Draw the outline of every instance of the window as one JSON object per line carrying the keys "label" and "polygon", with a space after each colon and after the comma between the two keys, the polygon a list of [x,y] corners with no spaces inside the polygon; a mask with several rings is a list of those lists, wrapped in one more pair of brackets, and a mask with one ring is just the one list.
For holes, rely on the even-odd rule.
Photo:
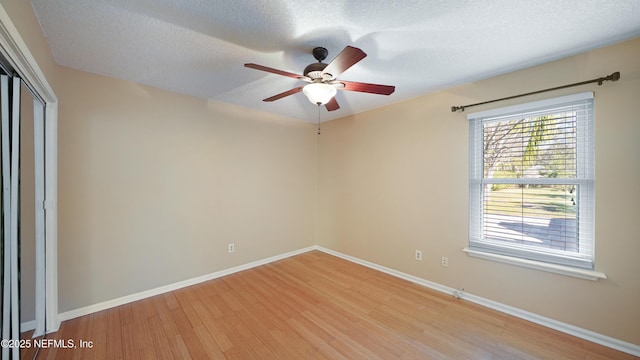
{"label": "window", "polygon": [[469,249],[474,251],[593,270],[594,252],[593,232],[594,202],[594,190],[593,93],[583,93],[467,115],[470,122],[470,204]]}

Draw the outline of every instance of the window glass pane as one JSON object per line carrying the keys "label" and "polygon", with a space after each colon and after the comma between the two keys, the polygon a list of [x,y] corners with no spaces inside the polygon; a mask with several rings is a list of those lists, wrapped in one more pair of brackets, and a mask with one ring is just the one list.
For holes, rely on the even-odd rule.
{"label": "window glass pane", "polygon": [[518,244],[579,253],[577,229],[578,185],[556,184],[534,185],[504,184],[485,184],[484,198],[483,231],[485,239],[497,240],[509,244]]}
{"label": "window glass pane", "polygon": [[483,126],[483,174],[485,178],[501,178],[505,179],[514,178],[530,179],[535,178],[575,178],[577,165],[576,146],[576,111],[566,111],[557,113],[552,113],[541,116],[516,120],[486,122]]}

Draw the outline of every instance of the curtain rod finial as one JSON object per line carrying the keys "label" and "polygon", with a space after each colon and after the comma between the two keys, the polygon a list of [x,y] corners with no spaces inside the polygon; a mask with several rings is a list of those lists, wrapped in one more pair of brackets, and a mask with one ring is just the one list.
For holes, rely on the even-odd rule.
{"label": "curtain rod finial", "polygon": [[597,82],[598,82],[598,85],[603,85],[601,84],[605,81],[618,81],[620,78],[620,72],[615,72],[610,75],[605,77],[603,77],[599,78]]}

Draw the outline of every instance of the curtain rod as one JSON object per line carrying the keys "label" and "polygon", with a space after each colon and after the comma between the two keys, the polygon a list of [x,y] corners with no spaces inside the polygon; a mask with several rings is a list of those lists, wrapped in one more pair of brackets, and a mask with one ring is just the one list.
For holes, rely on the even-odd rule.
{"label": "curtain rod", "polygon": [[605,77],[601,77],[594,79],[576,83],[569,84],[561,86],[545,89],[527,93],[496,99],[472,104],[468,105],[458,106],[452,106],[451,109],[452,112],[456,112],[458,110],[464,111],[466,108],[490,103],[522,97],[550,91],[562,89],[570,87],[578,86],[596,82],[600,85],[605,81],[616,81],[620,79],[620,72],[615,72]]}

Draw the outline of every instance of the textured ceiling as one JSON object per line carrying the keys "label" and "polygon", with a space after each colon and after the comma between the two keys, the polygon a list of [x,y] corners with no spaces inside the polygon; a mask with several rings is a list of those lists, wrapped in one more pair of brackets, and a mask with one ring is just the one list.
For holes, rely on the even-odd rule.
{"label": "textured ceiling", "polygon": [[251,62],[299,74],[305,66],[315,61],[310,51],[318,45],[329,49],[328,62],[347,45],[359,47],[369,55],[338,78],[344,80],[395,85],[396,92],[389,96],[340,91],[336,95],[341,108],[331,113],[322,108],[321,119],[325,121],[408,99],[451,86],[539,64],[640,35],[640,0],[547,0],[525,1],[503,0],[364,0],[358,1],[298,0],[32,0],[32,4],[57,63],[71,68],[131,81],[198,97],[226,102],[311,122],[317,121],[317,108],[300,93],[269,103],[260,100],[305,83],[294,79],[245,68],[242,64]]}

